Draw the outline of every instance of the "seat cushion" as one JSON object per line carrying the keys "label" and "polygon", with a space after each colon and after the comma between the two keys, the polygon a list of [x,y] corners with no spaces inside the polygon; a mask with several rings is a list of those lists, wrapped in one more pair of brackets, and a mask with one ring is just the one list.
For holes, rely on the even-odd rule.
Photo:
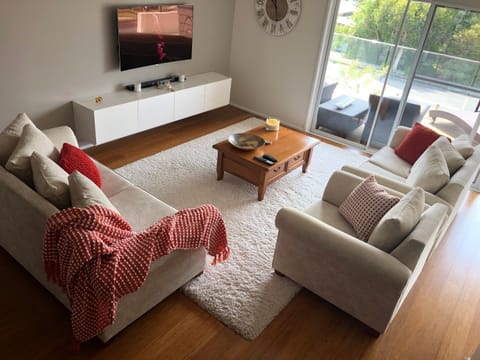
{"label": "seat cushion", "polygon": [[368,161],[364,162],[360,167],[362,170],[372,174],[380,175],[391,179],[401,183],[405,183],[406,178],[403,177],[393,173],[373,163],[368,160]]}
{"label": "seat cushion", "polygon": [[420,187],[429,192],[434,194],[442,188],[450,180],[450,175],[445,158],[438,146],[432,145],[425,151],[412,167],[410,174],[406,181],[406,184],[413,187]]}
{"label": "seat cushion", "polygon": [[425,204],[425,197],[424,190],[420,188],[414,188],[399,200],[400,201],[387,212],[374,229],[368,241],[368,243],[386,252],[392,252],[401,242],[412,230],[419,220],[423,211]]}
{"label": "seat cushion", "polygon": [[312,216],[333,227],[339,230],[352,236],[357,237],[355,230],[353,228],[345,219],[339,212],[337,207],[326,201],[318,201],[305,210],[305,213]]}
{"label": "seat cushion", "polygon": [[129,187],[135,186],[123,177],[117,173],[106,166],[94,160],[94,162],[98,169],[102,180],[102,190],[105,194],[109,198]]}
{"label": "seat cushion", "polygon": [[142,231],[154,224],[163,217],[175,213],[175,209],[163,202],[159,200],[150,194],[135,186],[131,186],[109,198],[111,202],[118,210],[123,217],[132,227],[136,231]]}
{"label": "seat cushion", "polygon": [[352,226],[357,234],[358,238],[365,241],[369,238],[374,228],[385,214],[388,211],[401,199],[390,194],[382,187],[377,183],[374,176],[369,176],[356,187],[339,207],[339,212]]}
{"label": "seat cushion", "polygon": [[368,161],[378,166],[403,178],[407,178],[409,174],[411,168],[411,164],[396,155],[394,149],[388,146],[385,146],[371,156]]}
{"label": "seat cushion", "polygon": [[434,131],[427,127],[417,122],[409,133],[407,134],[398,147],[395,148],[395,154],[409,163],[413,165],[416,161],[422,154],[440,135]]}

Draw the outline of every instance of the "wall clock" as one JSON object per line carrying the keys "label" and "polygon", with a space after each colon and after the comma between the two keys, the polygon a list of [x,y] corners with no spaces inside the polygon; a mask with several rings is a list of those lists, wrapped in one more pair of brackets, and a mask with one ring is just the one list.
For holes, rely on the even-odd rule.
{"label": "wall clock", "polygon": [[276,36],[281,36],[286,34],[292,30],[298,21],[301,13],[301,0],[254,0],[257,21],[267,33]]}

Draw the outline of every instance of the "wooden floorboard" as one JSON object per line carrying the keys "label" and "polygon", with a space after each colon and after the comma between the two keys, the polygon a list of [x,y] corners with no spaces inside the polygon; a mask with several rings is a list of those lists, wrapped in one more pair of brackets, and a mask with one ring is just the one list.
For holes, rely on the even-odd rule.
{"label": "wooden floorboard", "polygon": [[[95,339],[83,345],[80,354],[71,354],[69,312],[4,251],[0,249],[0,281],[2,288],[0,299],[0,358],[5,359],[186,359],[441,359],[461,359],[473,353],[480,340],[480,237],[477,232],[480,221],[480,197],[472,192],[466,200],[440,245],[431,256],[417,282],[386,333],[377,337],[364,325],[307,290],[302,290],[256,340],[248,341],[240,337],[179,292],[173,294],[123,331],[106,344]],[[217,110],[97,147],[88,149],[88,153],[106,165],[116,168],[252,116],[234,107],[228,106]]]}

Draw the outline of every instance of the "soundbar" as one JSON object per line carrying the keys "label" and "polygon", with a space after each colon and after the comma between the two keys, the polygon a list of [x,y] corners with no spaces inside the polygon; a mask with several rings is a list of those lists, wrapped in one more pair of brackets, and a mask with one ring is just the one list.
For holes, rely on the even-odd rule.
{"label": "soundbar", "polygon": [[[154,80],[146,81],[141,83],[141,89],[155,86],[162,85],[168,82],[178,82],[180,78],[176,75],[172,76],[170,76]],[[133,91],[135,87],[134,84],[131,84],[124,87],[128,90]]]}

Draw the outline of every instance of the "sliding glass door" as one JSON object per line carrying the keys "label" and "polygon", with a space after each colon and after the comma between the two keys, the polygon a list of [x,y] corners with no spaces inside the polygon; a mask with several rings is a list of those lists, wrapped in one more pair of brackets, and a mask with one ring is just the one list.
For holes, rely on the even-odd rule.
{"label": "sliding glass door", "polygon": [[[317,110],[313,123],[315,130],[325,136],[364,147],[379,148],[387,144],[393,130],[399,125],[412,127],[415,122],[425,122],[429,126],[440,125],[441,121],[437,119],[432,123],[429,110],[459,107],[453,103],[460,101],[463,107],[476,104],[472,96],[480,88],[478,52],[480,27],[479,13],[436,6],[421,1],[368,0],[350,1],[338,1],[336,23],[330,39],[330,50],[326,59]],[[462,72],[468,70],[467,74],[459,75],[452,71],[457,65]],[[451,97],[452,90],[457,96]]]}

